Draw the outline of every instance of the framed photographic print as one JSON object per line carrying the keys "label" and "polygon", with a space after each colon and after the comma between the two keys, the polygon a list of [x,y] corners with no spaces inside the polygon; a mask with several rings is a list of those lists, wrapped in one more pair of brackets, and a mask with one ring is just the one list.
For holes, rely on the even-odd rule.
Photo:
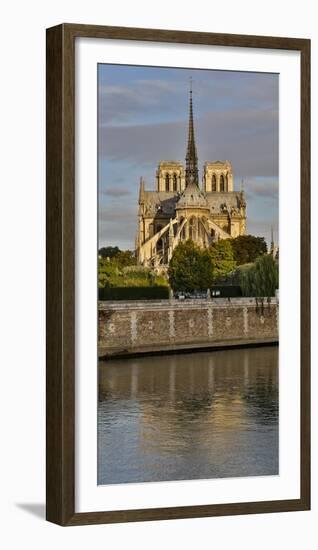
{"label": "framed photographic print", "polygon": [[47,519],[61,525],[73,525],[305,510],[310,508],[310,40],[301,39],[64,24],[47,30]]}

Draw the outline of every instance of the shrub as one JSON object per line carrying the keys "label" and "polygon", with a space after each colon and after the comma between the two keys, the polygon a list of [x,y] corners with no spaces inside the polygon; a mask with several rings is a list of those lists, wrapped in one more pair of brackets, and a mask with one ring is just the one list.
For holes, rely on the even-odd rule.
{"label": "shrub", "polygon": [[99,288],[99,300],[148,300],[169,299],[169,286],[161,286],[145,287],[137,286],[135,287],[109,287]]}

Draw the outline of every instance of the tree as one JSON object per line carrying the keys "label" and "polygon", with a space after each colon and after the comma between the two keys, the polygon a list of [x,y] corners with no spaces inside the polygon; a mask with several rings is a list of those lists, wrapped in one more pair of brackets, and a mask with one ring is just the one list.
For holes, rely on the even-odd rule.
{"label": "tree", "polygon": [[117,276],[119,271],[117,267],[113,264],[109,258],[104,258],[100,257],[98,260],[98,286],[101,287],[110,286],[110,283],[111,279]]}
{"label": "tree", "polygon": [[129,250],[121,251],[117,246],[113,247],[109,246],[110,247],[104,247],[99,250],[99,256],[103,259],[107,259],[111,260],[112,264],[118,266],[116,267],[122,268],[127,266],[136,265],[136,259],[134,251]]}
{"label": "tree", "polygon": [[233,251],[234,259],[238,265],[254,262],[260,256],[267,254],[267,246],[264,238],[251,235],[242,235],[230,240]]}
{"label": "tree", "polygon": [[211,259],[213,275],[213,279],[226,276],[226,275],[234,270],[236,266],[236,261],[235,263],[232,247],[230,241],[226,239],[222,239],[224,240],[219,240],[211,245],[209,251]]}
{"label": "tree", "polygon": [[[98,284],[99,288],[146,287],[168,286],[168,282],[164,277],[157,274],[146,268],[134,264],[121,267],[117,261],[116,258],[120,257],[120,254],[112,259],[99,257],[98,262]],[[128,255],[128,260],[126,256],[127,251],[122,253],[125,259],[124,263],[135,261],[133,256]]]}
{"label": "tree", "polygon": [[119,250],[119,251],[113,258],[113,263],[120,268],[123,268],[129,266],[136,265],[136,258],[134,253],[130,250],[123,251]]}
{"label": "tree", "polygon": [[110,258],[110,259],[117,255],[120,251],[120,250],[117,246],[113,247],[111,246],[107,246],[109,247],[103,247],[100,249],[99,250],[99,256],[103,258]]}
{"label": "tree", "polygon": [[201,250],[193,241],[189,240],[178,244],[174,250],[170,262],[168,270],[169,284],[174,291],[184,291],[207,290],[213,283],[213,275],[210,251],[206,249]]}
{"label": "tree", "polygon": [[246,296],[252,296],[263,299],[273,297],[279,285],[279,275],[278,264],[272,256],[273,255],[265,255],[258,258],[253,266],[245,270],[241,270],[240,277],[240,282],[243,294]]}

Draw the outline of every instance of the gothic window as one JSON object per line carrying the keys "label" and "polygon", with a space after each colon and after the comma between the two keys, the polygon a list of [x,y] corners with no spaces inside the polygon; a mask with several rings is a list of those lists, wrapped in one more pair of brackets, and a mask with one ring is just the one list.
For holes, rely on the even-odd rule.
{"label": "gothic window", "polygon": [[165,179],[165,189],[167,193],[169,190],[169,174],[166,174]]}
{"label": "gothic window", "polygon": [[212,180],[212,191],[214,191],[215,193],[216,189],[216,177],[213,173]]}
{"label": "gothic window", "polygon": [[224,178],[223,173],[220,177],[220,192],[224,192],[225,190]]}
{"label": "gothic window", "polygon": [[184,226],[181,232],[181,239],[184,240],[186,239],[186,230],[185,226]]}
{"label": "gothic window", "polygon": [[173,191],[177,191],[177,174],[174,174],[173,177]]}
{"label": "gothic window", "polygon": [[190,220],[189,225],[189,239],[193,240],[195,243],[196,239],[196,220],[193,216]]}
{"label": "gothic window", "polygon": [[158,240],[156,248],[157,253],[162,251],[164,247],[163,239],[162,238]]}

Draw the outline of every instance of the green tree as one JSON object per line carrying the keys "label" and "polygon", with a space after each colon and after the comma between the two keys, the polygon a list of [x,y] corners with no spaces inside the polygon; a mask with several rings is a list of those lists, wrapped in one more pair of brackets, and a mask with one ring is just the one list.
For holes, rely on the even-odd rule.
{"label": "green tree", "polygon": [[134,253],[130,250],[123,251],[119,250],[119,252],[114,256],[112,262],[113,260],[114,265],[116,265],[120,268],[124,268],[124,267],[136,265],[136,258]]}
{"label": "green tree", "polygon": [[242,235],[230,240],[233,251],[234,259],[238,265],[254,262],[260,256],[267,254],[267,246],[264,238],[251,235]]}
{"label": "green tree", "polygon": [[235,269],[236,265],[230,240],[226,239],[222,239],[212,244],[209,250],[210,255],[212,264],[213,278],[214,280],[220,277],[224,277]]}
{"label": "green tree", "polygon": [[109,259],[113,264],[120,268],[122,268],[127,266],[136,265],[136,259],[134,251],[129,250],[121,251],[117,246],[113,247],[109,246],[110,247],[102,247],[99,251],[99,257],[102,259]]}
{"label": "green tree", "polygon": [[240,275],[240,282],[243,294],[246,296],[252,296],[263,299],[275,296],[275,292],[279,285],[279,273],[278,264],[272,256],[273,255],[265,255],[258,258],[253,266],[245,270],[241,270]]}
{"label": "green tree", "polygon": [[173,253],[170,262],[168,270],[169,283],[172,289],[176,291],[183,291],[206,290],[213,284],[213,275],[210,251],[206,249],[202,250],[190,240],[187,241],[178,244]]}
{"label": "green tree", "polygon": [[[163,276],[158,275],[150,270],[141,266],[131,265],[125,265],[123,268],[116,260],[116,258],[110,259],[109,257],[105,258],[99,257],[98,264],[98,284],[99,288],[136,287],[168,286],[167,279]],[[127,259],[122,263],[127,263]],[[131,262],[135,260],[130,258]]]}
{"label": "green tree", "polygon": [[111,281],[118,276],[119,270],[117,266],[113,264],[113,262],[108,258],[99,257],[98,262],[98,287],[107,287],[112,286]]}
{"label": "green tree", "polygon": [[109,247],[103,247],[99,249],[99,256],[102,258],[110,258],[110,259],[116,256],[120,251],[120,250],[117,246],[113,247],[111,246],[107,246]]}

